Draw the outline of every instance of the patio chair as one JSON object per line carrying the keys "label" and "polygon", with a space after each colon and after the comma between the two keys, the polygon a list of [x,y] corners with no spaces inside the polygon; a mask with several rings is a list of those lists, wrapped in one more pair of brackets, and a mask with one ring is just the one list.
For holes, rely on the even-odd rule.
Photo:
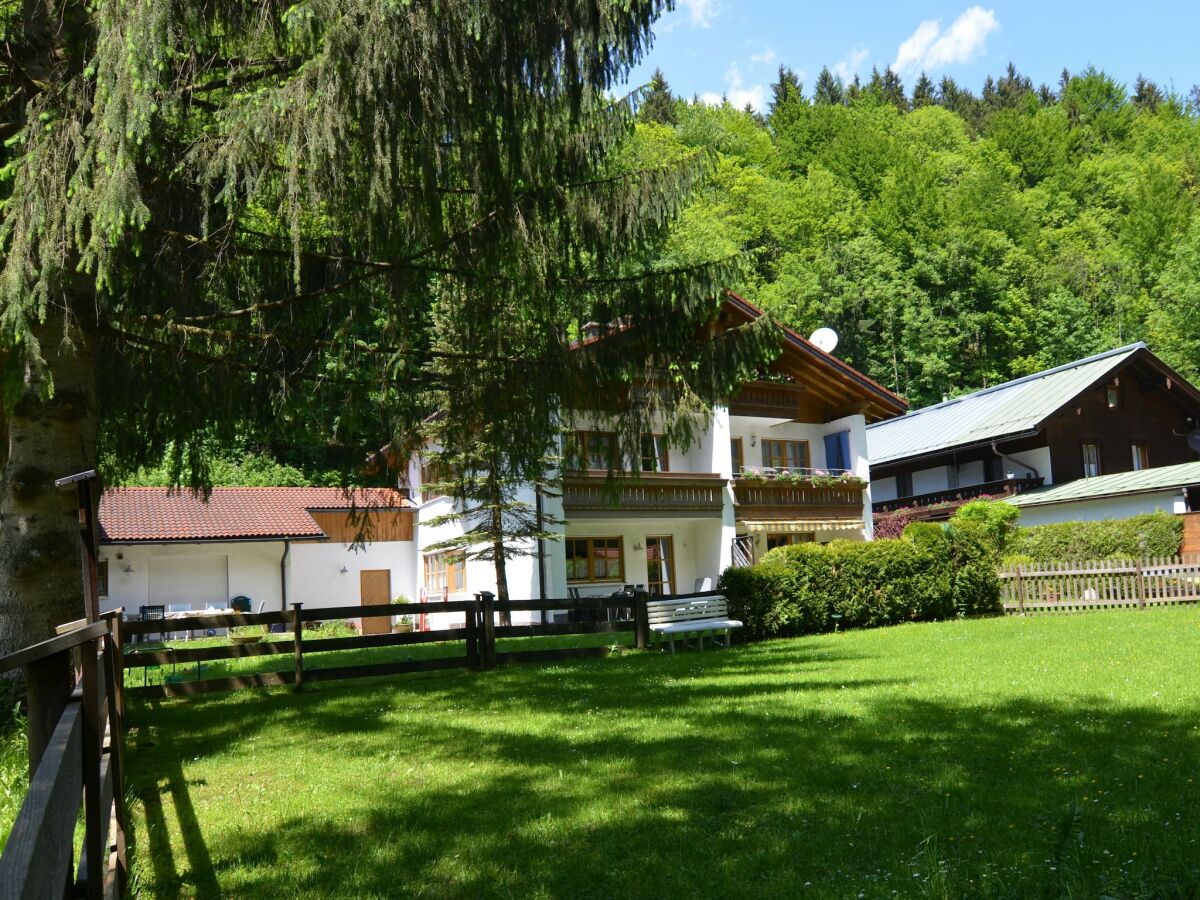
{"label": "patio chair", "polygon": [[[139,621],[165,621],[166,609],[164,605],[142,605],[139,610]],[[141,641],[148,641],[150,632],[143,632],[141,636]],[[158,634],[160,640],[164,638],[164,634],[161,630]]]}

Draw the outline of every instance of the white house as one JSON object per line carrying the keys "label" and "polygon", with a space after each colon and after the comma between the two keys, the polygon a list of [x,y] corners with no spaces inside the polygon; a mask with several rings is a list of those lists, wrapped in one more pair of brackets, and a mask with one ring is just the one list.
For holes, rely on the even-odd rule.
{"label": "white house", "polygon": [[[339,488],[214,488],[207,500],[186,490],[158,488],[120,488],[104,492],[100,504],[99,578],[102,610],[123,607],[134,615],[144,606],[161,605],[170,610],[226,608],[234,597],[247,597],[252,610],[280,610],[296,602],[311,606],[351,606],[389,602],[398,596],[415,597],[416,583],[413,504],[394,489],[355,489],[349,496]],[[391,628],[389,622],[367,618],[367,630]],[[354,544],[360,530],[368,542]]]}
{"label": "white house", "polygon": [[[902,413],[906,406],[902,399],[793,331],[786,329],[783,352],[762,379],[751,382],[698,426],[697,439],[687,448],[668,446],[661,434],[644,435],[640,476],[620,479],[616,504],[605,490],[609,447],[615,436],[590,426],[586,410],[573,417],[582,423],[573,443],[577,465],[563,475],[561,497],[542,497],[541,504],[549,516],[565,519],[561,537],[508,562],[509,595],[530,598],[611,593],[625,585],[642,585],[652,593],[686,593],[707,582],[714,585],[725,567],[753,562],[775,545],[797,542],[870,539],[872,524],[866,439],[866,424]],[[461,524],[426,524],[453,510],[449,499],[422,492],[423,467],[416,460],[408,469],[414,498],[421,497],[417,514],[420,575],[426,597],[457,599],[496,589],[492,562],[464,561],[461,553],[436,552],[428,548],[454,535]],[[760,311],[736,295],[728,295],[716,327],[733,327],[763,315]],[[523,499],[533,505],[538,503],[531,487]]]}

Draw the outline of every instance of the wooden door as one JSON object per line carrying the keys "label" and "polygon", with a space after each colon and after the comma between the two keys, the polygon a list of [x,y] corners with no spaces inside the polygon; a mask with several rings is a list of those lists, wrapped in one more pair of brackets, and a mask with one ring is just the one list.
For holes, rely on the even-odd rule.
{"label": "wooden door", "polygon": [[[383,605],[391,603],[390,578],[390,570],[360,570],[360,598],[362,606]],[[372,616],[361,618],[361,633],[365,635],[391,633],[391,616]]]}

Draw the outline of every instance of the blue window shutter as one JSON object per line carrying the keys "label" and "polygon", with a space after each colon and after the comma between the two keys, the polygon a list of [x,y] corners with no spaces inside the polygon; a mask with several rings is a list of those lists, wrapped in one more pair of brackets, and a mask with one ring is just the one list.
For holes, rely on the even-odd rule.
{"label": "blue window shutter", "polygon": [[849,469],[850,454],[849,449],[849,438],[850,434],[848,430],[824,436],[824,441],[826,460],[826,468],[831,469]]}

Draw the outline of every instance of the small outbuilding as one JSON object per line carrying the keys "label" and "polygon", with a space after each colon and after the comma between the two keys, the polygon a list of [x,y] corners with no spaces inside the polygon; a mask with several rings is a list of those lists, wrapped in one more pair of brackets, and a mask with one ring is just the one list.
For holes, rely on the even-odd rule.
{"label": "small outbuilding", "polygon": [[[279,610],[297,602],[310,606],[353,606],[389,602],[397,595],[410,593],[415,582],[414,506],[405,496],[395,489],[359,488],[230,487],[213,489],[208,497],[186,490],[159,488],[121,488],[105,491],[100,504],[99,580],[102,609],[121,607],[136,615],[142,606],[162,606],[169,612],[229,607],[233,598],[248,598],[251,610]],[[391,627],[387,620],[378,620],[380,628]]]}

